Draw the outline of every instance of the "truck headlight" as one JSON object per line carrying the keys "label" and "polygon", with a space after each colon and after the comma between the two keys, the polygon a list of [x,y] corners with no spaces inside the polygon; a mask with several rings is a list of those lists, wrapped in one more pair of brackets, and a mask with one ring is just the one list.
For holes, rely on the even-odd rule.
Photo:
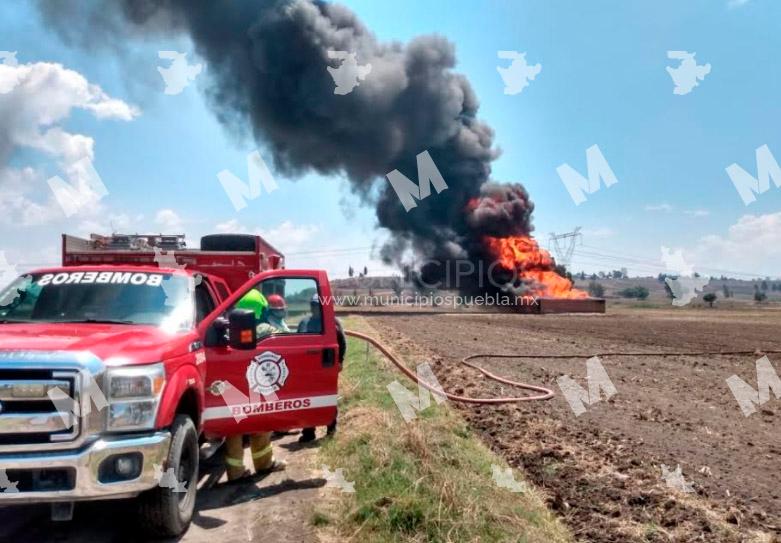
{"label": "truck headlight", "polygon": [[150,429],[154,427],[158,404],[165,382],[165,371],[162,363],[136,367],[110,369],[108,375],[109,401],[108,424],[108,430],[131,430]]}

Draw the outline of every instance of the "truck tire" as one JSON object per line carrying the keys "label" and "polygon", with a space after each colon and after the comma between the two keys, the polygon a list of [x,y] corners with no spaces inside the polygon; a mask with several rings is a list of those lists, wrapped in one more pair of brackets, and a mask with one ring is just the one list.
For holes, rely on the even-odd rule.
{"label": "truck tire", "polygon": [[159,486],[144,493],[138,498],[139,514],[141,525],[150,535],[161,537],[175,537],[184,533],[189,526],[194,510],[197,489],[199,458],[198,436],[196,428],[190,417],[186,415],[177,415],[171,427],[172,440],[164,467],[164,472],[171,468],[176,477],[176,481],[186,483],[186,492],[177,491],[175,481],[166,481],[166,486]]}
{"label": "truck tire", "polygon": [[201,237],[201,250],[206,251],[252,252],[256,251],[256,241],[255,236],[247,234],[212,234]]}

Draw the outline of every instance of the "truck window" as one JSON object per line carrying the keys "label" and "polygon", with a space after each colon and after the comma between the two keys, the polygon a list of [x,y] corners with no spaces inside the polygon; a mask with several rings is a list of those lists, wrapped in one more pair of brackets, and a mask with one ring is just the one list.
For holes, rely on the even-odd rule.
{"label": "truck window", "polygon": [[128,324],[140,324],[153,325],[173,330],[191,327],[193,317],[192,300],[187,277],[164,273],[79,270],[30,275],[18,278],[0,293],[0,322],[53,322]]}
{"label": "truck window", "polygon": [[228,298],[230,294],[227,288],[223,283],[219,282],[215,282],[214,284],[218,293],[221,302]]}
{"label": "truck window", "polygon": [[215,307],[215,303],[205,283],[203,282],[197,285],[195,291],[196,313],[196,323],[200,323],[205,317],[213,311]]}
{"label": "truck window", "polygon": [[[259,341],[270,335],[306,333],[311,334],[323,334],[322,309],[317,280],[310,278],[273,278],[261,282],[255,288],[262,296],[262,308],[259,322],[257,328]],[[240,302],[239,306],[250,308]]]}

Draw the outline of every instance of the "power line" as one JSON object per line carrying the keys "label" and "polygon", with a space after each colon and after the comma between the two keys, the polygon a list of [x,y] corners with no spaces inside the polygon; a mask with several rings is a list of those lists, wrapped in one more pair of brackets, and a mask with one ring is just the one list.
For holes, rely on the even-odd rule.
{"label": "power line", "polygon": [[[667,270],[666,266],[659,261],[649,260],[645,258],[633,256],[610,254],[609,252],[595,252],[590,253],[593,256],[600,256],[626,262],[635,262],[639,264],[644,264],[648,266],[659,268],[665,271]],[[702,270],[707,270],[717,272],[721,274],[741,275],[751,277],[764,278],[764,275],[748,272],[707,267],[701,267]],[[600,251],[604,251],[603,249],[584,244],[583,247]],[[585,251],[583,254],[587,254]]]}
{"label": "power line", "polygon": [[374,247],[370,246],[364,247],[356,247],[350,248],[336,249],[313,251],[303,251],[286,253],[285,256],[317,255],[338,255],[344,253],[362,252],[374,249]]}

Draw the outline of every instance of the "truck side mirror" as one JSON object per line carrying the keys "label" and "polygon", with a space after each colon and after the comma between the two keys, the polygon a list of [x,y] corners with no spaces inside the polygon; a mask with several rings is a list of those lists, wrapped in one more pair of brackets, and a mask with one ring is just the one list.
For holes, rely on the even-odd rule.
{"label": "truck side mirror", "polygon": [[229,322],[227,318],[223,316],[220,316],[213,321],[206,329],[204,343],[206,347],[211,347],[228,346],[228,338],[227,334],[229,327]]}
{"label": "truck side mirror", "polygon": [[252,350],[256,348],[257,337],[256,324],[256,319],[254,311],[243,309],[233,309],[228,313],[229,329],[229,343],[230,347],[240,350]]}

